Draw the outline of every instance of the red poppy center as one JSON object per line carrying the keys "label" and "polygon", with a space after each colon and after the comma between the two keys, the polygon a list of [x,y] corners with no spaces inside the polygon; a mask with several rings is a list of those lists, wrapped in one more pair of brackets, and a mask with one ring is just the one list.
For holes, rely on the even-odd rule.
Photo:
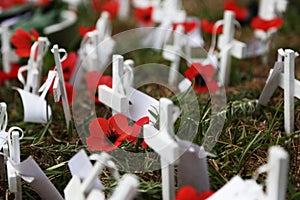
{"label": "red poppy center", "polygon": [[118,135],[117,131],[111,130],[109,130],[106,135],[106,140],[109,142],[114,143],[118,140],[119,134]]}
{"label": "red poppy center", "polygon": [[199,76],[198,74],[195,78],[195,84],[199,86],[204,87],[206,86],[206,83],[203,77],[199,74]]}

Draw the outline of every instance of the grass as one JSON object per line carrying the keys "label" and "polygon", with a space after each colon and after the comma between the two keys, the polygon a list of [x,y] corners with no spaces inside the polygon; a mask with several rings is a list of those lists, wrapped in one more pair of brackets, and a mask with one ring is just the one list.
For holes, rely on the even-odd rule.
{"label": "grass", "polygon": [[[290,158],[290,165],[287,192],[287,199],[296,200],[300,198],[300,161],[299,136],[300,120],[299,99],[295,103],[296,131],[288,136],[284,131],[283,122],[284,111],[283,104],[283,90],[277,89],[267,107],[255,109],[258,98],[263,87],[269,71],[276,57],[276,51],[277,47],[299,49],[300,41],[297,36],[300,32],[300,27],[296,26],[300,14],[293,8],[300,3],[291,0],[290,12],[285,15],[285,24],[278,34],[274,47],[269,56],[269,66],[262,65],[260,58],[241,60],[233,59],[231,74],[231,85],[226,88],[227,103],[226,108],[226,120],[221,134],[212,152],[217,157],[209,157],[208,160],[211,189],[217,190],[233,177],[238,174],[245,178],[250,178],[256,169],[267,162],[267,151],[270,146],[279,145],[288,151]],[[23,110],[20,98],[15,91],[11,90],[10,86],[4,84],[0,88],[0,100],[8,104],[9,127],[14,125],[22,128],[25,132],[25,136],[21,143],[21,161],[31,155],[62,194],[64,189],[71,177],[67,164],[68,160],[81,149],[89,150],[83,145],[77,132],[78,128],[84,130],[84,127],[74,127],[68,132],[65,125],[61,104],[54,104],[51,96],[47,97],[54,114],[52,120],[47,124],[33,124],[23,122]],[[201,94],[197,96],[196,103],[200,109],[199,121],[194,122],[183,115],[180,121],[175,124],[175,131],[182,122],[186,132],[195,132],[194,142],[202,145],[202,139],[206,132],[210,123],[211,103],[208,94]],[[136,199],[161,199],[161,178],[159,169],[144,173],[140,171],[136,173],[140,181],[139,193]],[[220,1],[204,1],[186,0],[184,4],[188,13],[204,18],[217,19],[222,18],[222,11]],[[134,59],[137,66],[148,62],[169,63],[164,61],[159,53],[147,49],[129,53],[124,56]],[[157,99],[165,96],[172,97],[172,91],[158,85],[153,84],[139,88]],[[105,192],[110,194],[117,183],[111,177],[107,170],[100,177],[106,188]],[[134,27],[134,22],[131,18],[127,23],[117,21],[112,25],[115,33]],[[23,199],[38,199],[38,197],[28,184],[23,181]],[[107,117],[111,114],[109,109],[99,103],[96,107],[98,117]],[[249,39],[246,35],[251,35],[249,28],[243,28],[241,39],[245,41]],[[96,21],[87,14],[80,23],[90,25],[90,21]],[[7,186],[5,182],[0,182],[0,197],[4,195]],[[21,86],[18,82],[14,80],[8,83],[14,86]],[[204,35],[205,42],[210,41],[210,35]],[[266,175],[261,175],[258,181],[262,183]],[[79,46],[76,42],[72,42],[74,50]],[[53,62],[48,55],[46,63]],[[197,128],[193,130],[193,123],[198,124]],[[129,149],[136,151],[129,145],[125,145]],[[145,160],[142,164],[152,165]],[[181,98],[176,96],[175,100]],[[88,117],[84,120],[90,121]],[[81,106],[85,106],[84,101]]]}

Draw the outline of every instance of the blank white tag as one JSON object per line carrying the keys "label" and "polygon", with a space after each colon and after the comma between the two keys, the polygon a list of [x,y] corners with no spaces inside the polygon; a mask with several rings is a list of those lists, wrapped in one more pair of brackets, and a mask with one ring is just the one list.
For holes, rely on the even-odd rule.
{"label": "blank white tag", "polygon": [[12,160],[8,160],[13,167],[18,173],[22,178],[22,176],[29,177],[33,177],[33,181],[29,183],[35,192],[43,199],[48,200],[52,200],[54,199],[59,200],[63,200],[63,198],[55,187],[50,181],[40,168],[33,158],[32,157],[28,157],[28,158],[19,164],[15,164]]}
{"label": "blank white tag", "polygon": [[255,180],[244,180],[240,177],[238,176],[233,177],[228,183],[207,199],[208,200],[263,200],[267,199],[263,191],[262,186],[258,185]]}
{"label": "blank white tag", "polygon": [[[69,160],[68,165],[71,172],[72,176],[76,176],[80,178],[82,180],[86,179],[89,174],[93,168],[93,166],[89,159],[89,158],[84,150],[81,150]],[[96,179],[93,188],[96,189],[103,190],[104,188],[104,187],[100,181],[101,180]]]}

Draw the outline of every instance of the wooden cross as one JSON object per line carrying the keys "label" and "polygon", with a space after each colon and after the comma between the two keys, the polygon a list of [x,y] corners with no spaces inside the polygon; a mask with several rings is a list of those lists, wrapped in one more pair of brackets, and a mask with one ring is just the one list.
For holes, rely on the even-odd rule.
{"label": "wooden cross", "polygon": [[230,70],[231,60],[231,56],[241,59],[241,58],[245,57],[246,49],[246,44],[236,40],[234,38],[235,26],[234,28],[235,14],[231,11],[225,11],[224,14],[224,20],[223,31],[222,35],[219,36],[218,41],[218,47],[221,51],[220,54],[221,59],[220,61],[219,82],[225,86],[229,84]]}

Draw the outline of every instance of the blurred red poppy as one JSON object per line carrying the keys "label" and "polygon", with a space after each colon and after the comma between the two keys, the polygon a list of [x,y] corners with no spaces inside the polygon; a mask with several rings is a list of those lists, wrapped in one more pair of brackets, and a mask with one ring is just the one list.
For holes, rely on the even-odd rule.
{"label": "blurred red poppy", "polygon": [[14,63],[11,63],[11,71],[8,73],[3,72],[5,71],[0,70],[0,84],[2,84],[5,80],[17,78],[19,68],[22,66]]}
{"label": "blurred red poppy", "polygon": [[96,27],[94,26],[89,27],[81,26],[80,26],[78,30],[80,36],[83,37],[85,36],[85,34],[96,29]]}
{"label": "blurred red poppy", "polygon": [[201,193],[198,194],[196,190],[193,187],[189,186],[185,186],[178,190],[175,200],[204,200],[211,196],[211,195],[215,193],[212,191],[205,191]]}
{"label": "blurred red poppy", "polygon": [[251,24],[252,28],[265,31],[269,31],[268,30],[273,28],[276,29],[280,28],[283,24],[283,20],[281,18],[277,18],[277,17],[271,20],[265,20],[259,17],[255,17],[251,22]]}
{"label": "blurred red poppy", "polygon": [[39,35],[37,31],[33,29],[31,29],[31,33],[21,29],[16,29],[16,32],[12,35],[11,40],[12,44],[16,47],[15,53],[20,57],[22,58],[26,58],[30,56],[30,52],[32,44],[36,41],[38,40]]}
{"label": "blurred red poppy", "polygon": [[197,21],[184,21],[186,22],[178,23],[174,23],[173,26],[174,31],[176,29],[178,25],[182,25],[183,26],[186,33],[188,33],[193,31],[197,28],[198,24]]}
{"label": "blurred red poppy", "polygon": [[231,11],[235,13],[235,18],[238,20],[245,20],[247,18],[248,14],[248,9],[243,7],[240,7],[235,1],[231,0],[232,1],[228,1],[224,2],[224,6],[225,10],[227,10]]}
{"label": "blurred red poppy", "polygon": [[192,63],[192,64],[185,72],[185,76],[191,81],[195,80],[193,87],[196,92],[201,92],[199,93],[208,92],[213,93],[217,92],[219,88],[218,85],[218,84],[213,78],[215,72],[215,68],[211,65],[203,65],[199,63]]}
{"label": "blurred red poppy", "polygon": [[112,151],[116,149],[121,145],[124,140],[126,140],[132,131],[132,127],[128,126],[128,122],[126,117],[121,114],[117,114],[108,119],[102,118],[97,118],[93,119],[89,125],[89,129],[90,135],[91,136],[87,137],[86,141],[88,148],[92,151],[103,151],[108,152]]}
{"label": "blurred red poppy", "polygon": [[97,0],[93,0],[92,3],[92,5],[95,11],[101,13],[103,11],[107,11],[110,15],[110,19],[113,20],[117,16],[119,9],[120,5],[118,1],[117,0],[113,0],[105,1],[103,4],[101,1]]}
{"label": "blurred red poppy", "polygon": [[86,80],[90,98],[96,102],[97,103],[101,103],[98,99],[98,86],[101,85],[106,85],[111,88],[112,88],[112,77],[110,76],[105,76],[103,75],[99,72],[95,71],[91,71],[86,74]]}
{"label": "blurred red poppy", "polygon": [[[210,22],[206,19],[202,19],[201,22],[201,29],[205,32],[211,34],[213,34],[215,23],[212,23]],[[223,29],[222,26],[219,26],[216,30],[216,34],[218,34],[222,33],[223,30],[221,29]]]}
{"label": "blurred red poppy", "polygon": [[27,1],[25,0],[7,0],[5,1],[1,0],[0,3],[0,8],[3,9],[8,9],[14,6],[21,5],[27,3]]}
{"label": "blurred red poppy", "polygon": [[[137,145],[139,137],[139,135],[141,132],[142,126],[145,124],[149,124],[150,122],[150,121],[149,117],[144,117],[142,118],[137,121],[136,122],[133,127],[133,129],[131,135],[127,138],[129,142],[134,143],[132,144]],[[142,141],[142,145],[144,148],[148,148],[148,146],[144,140]]]}
{"label": "blurred red poppy", "polygon": [[153,25],[154,21],[153,23],[152,17],[153,7],[151,6],[143,8],[135,8],[134,13],[135,18],[138,22],[144,26],[149,26]]}

